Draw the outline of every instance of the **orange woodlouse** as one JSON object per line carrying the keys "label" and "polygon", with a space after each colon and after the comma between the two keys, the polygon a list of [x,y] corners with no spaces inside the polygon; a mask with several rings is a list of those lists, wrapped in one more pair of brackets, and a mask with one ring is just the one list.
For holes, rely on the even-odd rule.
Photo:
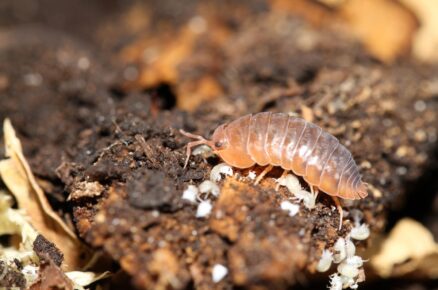
{"label": "orange woodlouse", "polygon": [[229,123],[219,126],[214,132],[210,141],[200,136],[181,131],[183,135],[199,140],[188,143],[185,167],[187,164],[193,147],[203,144],[207,145],[229,165],[239,168],[249,168],[256,164],[263,166],[268,165],[256,180],[256,184],[275,166],[281,166],[285,171],[283,175],[290,170],[297,175],[302,176],[309,185],[312,192],[320,190],[331,196],[334,200],[340,214],[340,227],[342,223],[342,209],[338,197],[352,200],[367,197],[367,184],[362,182],[359,170],[349,150],[339,142],[337,138],[321,129],[320,127],[301,118],[293,117],[283,113],[262,112],[241,117]]}

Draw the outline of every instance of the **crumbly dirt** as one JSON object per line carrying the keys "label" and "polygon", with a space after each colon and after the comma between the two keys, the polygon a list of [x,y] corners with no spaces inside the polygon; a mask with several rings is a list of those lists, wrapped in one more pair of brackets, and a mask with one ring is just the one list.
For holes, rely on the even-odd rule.
{"label": "crumbly dirt", "polygon": [[[41,22],[56,29],[14,25],[20,21],[11,17],[4,19],[6,29],[0,33],[0,121],[9,116],[23,143],[25,154],[55,209],[75,226],[81,238],[97,251],[102,250],[118,263],[134,287],[141,289],[230,289],[234,287],[257,289],[286,289],[294,285],[313,285],[309,281],[322,279],[326,284],[327,276],[315,275],[315,267],[323,249],[332,246],[340,235],[345,236],[352,225],[350,210],[357,209],[363,212],[364,220],[375,233],[384,230],[390,212],[403,209],[403,200],[411,201],[419,181],[432,183],[424,199],[433,199],[433,178],[421,179],[431,172],[436,172],[437,110],[437,69],[405,60],[391,66],[382,65],[367,54],[354,40],[335,29],[315,28],[296,17],[268,9],[268,4],[261,1],[225,6],[244,14],[246,21],[240,21],[240,13],[214,13],[218,4],[203,5],[193,1],[181,8],[178,1],[116,5],[112,1],[107,14],[100,15],[95,8],[80,27],[58,25],[53,15],[29,17],[29,21]],[[182,200],[182,193],[190,183],[197,185],[209,178],[211,168],[221,161],[215,157],[203,158],[199,155],[191,157],[188,167],[184,169],[185,145],[189,140],[178,132],[180,128],[208,137],[218,125],[246,114],[261,111],[285,112],[304,116],[337,137],[352,153],[370,187],[367,199],[345,205],[346,218],[342,231],[337,231],[339,217],[331,199],[321,193],[315,209],[309,210],[301,206],[298,215],[292,218],[279,208],[281,201],[291,196],[285,188],[275,191],[274,179],[280,176],[281,170],[272,171],[258,186],[247,178],[248,170],[236,170],[234,176],[220,182],[221,195],[213,201],[213,210],[209,218],[196,218],[196,206]],[[167,43],[159,32],[177,38],[184,34],[177,28],[195,15],[195,7],[200,7],[206,19],[215,19],[212,36],[194,39],[180,64],[168,75],[152,80],[147,67],[136,57],[126,57],[123,48],[142,48],[147,37]],[[153,30],[149,24],[138,23],[145,30],[135,36],[136,23],[127,23],[129,13],[147,13],[150,5],[156,19],[167,19],[160,30]],[[211,272],[215,264],[225,265],[230,273],[219,283],[212,283]],[[128,58],[141,77],[133,82],[124,64]],[[72,8],[66,4],[55,11],[82,11],[80,7]],[[204,94],[202,84],[211,89],[215,94]],[[358,248],[366,248],[369,242],[360,242]],[[118,285],[115,277],[109,284]]]}
{"label": "crumbly dirt", "polygon": [[33,244],[33,249],[40,259],[45,258],[45,259],[49,259],[58,267],[60,267],[63,261],[64,257],[63,258],[63,253],[59,251],[54,244],[49,241],[42,236],[38,235]]}
{"label": "crumbly dirt", "polygon": [[21,272],[17,265],[7,265],[4,261],[0,261],[0,272],[1,276],[0,283],[0,287],[15,287],[18,289],[24,289],[26,286],[26,281],[24,276]]}

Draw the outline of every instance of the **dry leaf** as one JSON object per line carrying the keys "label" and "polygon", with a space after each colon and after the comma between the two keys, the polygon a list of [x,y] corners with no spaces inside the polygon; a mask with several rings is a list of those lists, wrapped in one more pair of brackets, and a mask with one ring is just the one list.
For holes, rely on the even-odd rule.
{"label": "dry leaf", "polygon": [[33,250],[33,244],[38,234],[20,210],[12,209],[11,207],[13,202],[11,196],[4,192],[0,191],[0,236],[7,234],[8,235],[17,235],[20,237],[19,244],[8,247],[4,247],[0,244],[0,258],[5,261],[10,261],[17,259],[21,262],[26,265],[33,262],[38,262],[38,258]]}
{"label": "dry leaf", "polygon": [[210,101],[223,93],[222,89],[220,85],[216,79],[212,76],[207,75],[195,80],[182,82],[177,88],[178,97],[178,107],[182,109],[190,111],[195,109],[202,103]]}
{"label": "dry leaf", "polygon": [[[47,282],[47,277],[42,277],[48,273],[39,274],[40,270],[38,266],[40,261],[35,251],[35,247],[34,243],[37,237],[41,237],[31,225],[21,210],[13,209],[12,206],[13,203],[11,195],[3,191],[0,191],[0,236],[5,235],[19,235],[19,244],[6,247],[0,246],[0,260],[13,264],[18,259],[23,267],[21,270],[26,280],[26,285],[34,284],[39,276],[38,284],[43,281]],[[83,290],[89,285],[99,280],[105,279],[112,274],[108,271],[101,273],[73,271],[64,274],[73,282],[74,289]],[[53,267],[57,265],[54,263]],[[56,275],[60,275],[58,272]]]}
{"label": "dry leaf", "polygon": [[33,227],[41,234],[56,245],[63,252],[65,259],[64,267],[67,269],[79,269],[85,262],[84,257],[89,257],[86,254],[86,249],[79,240],[74,233],[51,208],[42,189],[38,185],[22,152],[21,143],[17,137],[10,122],[7,118],[4,122],[4,136],[6,147],[6,156],[10,158],[0,161],[0,175],[6,185],[17,200],[20,209],[25,210],[26,215],[30,216],[30,221]]}
{"label": "dry leaf", "polygon": [[359,37],[371,54],[385,62],[392,62],[398,57],[408,52],[411,44],[413,36],[418,26],[415,17],[406,9],[394,1],[384,0],[351,0],[346,2],[339,9],[339,15],[348,22],[348,27]]}
{"label": "dry leaf", "polygon": [[438,62],[438,1],[428,0],[401,0],[401,2],[413,11],[419,19],[420,23],[420,27],[414,37],[413,48],[413,52],[414,56],[423,61],[428,62]]}
{"label": "dry leaf", "polygon": [[101,273],[88,272],[72,271],[73,272],[69,272],[65,273],[68,278],[74,283],[74,288],[77,289],[85,289],[82,287],[85,287],[97,281],[110,277],[112,274],[108,271]]}
{"label": "dry leaf", "polygon": [[434,240],[433,235],[423,226],[419,223],[409,218],[405,218],[398,222],[384,242],[379,253],[371,258],[371,264],[382,277],[401,276],[415,271],[428,277],[434,279],[438,278],[438,245]]}
{"label": "dry leaf", "polygon": [[133,44],[125,48],[122,52],[122,59],[129,61],[133,61],[142,60],[145,65],[141,68],[138,83],[144,87],[153,87],[163,83],[175,84],[178,77],[177,67],[189,54],[193,47],[197,34],[189,29],[183,29],[180,31],[167,34],[164,32],[162,38],[153,38],[149,37]]}

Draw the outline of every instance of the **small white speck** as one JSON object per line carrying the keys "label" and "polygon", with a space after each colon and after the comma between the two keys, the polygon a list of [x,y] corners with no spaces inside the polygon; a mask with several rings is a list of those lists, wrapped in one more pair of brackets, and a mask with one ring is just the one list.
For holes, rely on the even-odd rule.
{"label": "small white speck", "polygon": [[299,211],[299,205],[291,203],[292,202],[287,201],[283,201],[280,206],[282,210],[287,211],[289,212],[289,216],[295,216]]}
{"label": "small white speck", "polygon": [[364,261],[360,256],[352,256],[347,258],[346,257],[345,263],[349,265],[354,266],[358,268],[362,266]]}
{"label": "small white speck", "polygon": [[342,290],[343,288],[342,281],[341,277],[337,274],[334,274],[330,276],[330,285],[329,289],[332,290]]}
{"label": "small white speck", "polygon": [[255,172],[253,171],[249,171],[248,176],[249,179],[253,180],[257,179],[255,178],[257,177]]}
{"label": "small white speck", "polygon": [[212,279],[214,283],[217,283],[221,281],[228,273],[228,269],[224,266],[220,264],[216,264],[213,266],[212,273]]}
{"label": "small white speck", "polygon": [[233,170],[230,166],[225,163],[221,163],[213,167],[210,173],[210,180],[214,182],[217,182],[221,180],[222,179],[222,175],[228,176],[232,176],[233,174]]}
{"label": "small white speck", "polygon": [[296,176],[291,174],[288,174],[284,177],[280,178],[276,180],[281,186],[283,186],[287,187],[290,192],[294,194],[298,193],[302,188],[297,177]]}
{"label": "small white speck", "polygon": [[[353,289],[357,289],[358,286],[356,282],[353,278],[349,277],[348,277],[341,275],[342,285],[343,289],[349,288]],[[357,288],[354,288],[355,287]]]}
{"label": "small white speck", "polygon": [[199,191],[197,187],[193,185],[189,185],[187,189],[183,192],[182,199],[186,200],[192,203],[197,203],[197,201],[196,201]]}
{"label": "small white speck", "polygon": [[370,234],[370,232],[369,228],[367,224],[357,224],[351,229],[350,236],[350,237],[356,240],[364,240],[368,238]]}
{"label": "small white speck", "polygon": [[359,275],[359,270],[356,266],[345,263],[347,262],[343,262],[339,264],[337,269],[338,273],[339,273],[344,276],[350,278],[354,278]]}
{"label": "small white speck", "polygon": [[197,218],[201,218],[208,217],[210,214],[212,209],[212,205],[210,201],[209,200],[205,200],[200,202],[197,209],[196,216]]}
{"label": "small white speck", "polygon": [[217,197],[220,193],[220,189],[218,185],[210,180],[206,180],[200,184],[199,187],[199,191],[202,193],[210,193]]}
{"label": "small white speck", "polygon": [[300,190],[299,190],[295,193],[294,194],[297,199],[301,201],[302,200],[305,207],[309,209],[311,209],[315,208],[317,193],[312,194],[312,193],[302,189]]}
{"label": "small white speck", "polygon": [[349,237],[348,239],[347,237],[345,245],[347,259],[349,257],[351,257],[355,255],[355,251],[356,249],[354,244]]}
{"label": "small white speck", "polygon": [[212,149],[207,145],[203,144],[203,145],[198,146],[192,151],[191,155],[210,155],[208,154],[212,153]]}
{"label": "small white speck", "polygon": [[322,253],[322,254],[317,266],[317,271],[320,272],[326,272],[330,267],[333,261],[333,253],[328,250],[324,250]]}
{"label": "small white speck", "polygon": [[345,239],[341,237],[335,242],[334,246],[334,250],[335,252],[333,256],[335,264],[336,263],[338,263],[345,259],[347,255],[346,254],[346,248]]}
{"label": "small white speck", "polygon": [[26,280],[29,282],[31,282],[35,281],[38,277],[38,275],[39,267],[32,266],[30,265],[25,265],[21,271],[23,275],[24,274],[26,276]]}

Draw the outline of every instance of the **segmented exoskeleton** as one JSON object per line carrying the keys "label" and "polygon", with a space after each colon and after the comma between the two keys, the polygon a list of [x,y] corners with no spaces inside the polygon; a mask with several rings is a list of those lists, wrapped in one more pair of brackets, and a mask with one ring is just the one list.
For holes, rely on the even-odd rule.
{"label": "segmented exoskeleton", "polygon": [[318,126],[303,119],[280,113],[263,112],[244,116],[231,122],[217,127],[210,141],[203,138],[203,137],[183,132],[187,136],[198,139],[198,141],[190,142],[187,148],[187,163],[192,147],[202,144],[206,144],[228,164],[238,168],[249,168],[256,164],[263,166],[268,165],[268,171],[274,166],[279,166],[287,171],[291,170],[297,175],[302,176],[310,186],[312,190],[320,190],[333,197],[339,208],[339,202],[336,197],[347,199],[360,199],[367,196],[366,183],[362,182],[358,167],[348,149],[344,146],[332,135],[324,131]]}

